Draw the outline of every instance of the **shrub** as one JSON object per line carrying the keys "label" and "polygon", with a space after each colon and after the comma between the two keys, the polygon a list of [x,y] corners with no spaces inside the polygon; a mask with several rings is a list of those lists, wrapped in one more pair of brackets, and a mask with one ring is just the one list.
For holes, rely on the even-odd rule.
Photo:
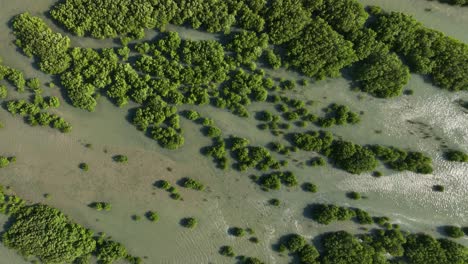
{"label": "shrub", "polygon": [[465,153],[461,151],[455,150],[450,150],[445,153],[445,158],[450,161],[461,162],[468,162],[468,154]]}
{"label": "shrub", "polygon": [[455,226],[448,225],[450,226],[445,226],[444,229],[446,235],[452,238],[460,238],[464,236],[465,235],[462,228]]}
{"label": "shrub", "polygon": [[148,211],[145,215],[149,221],[153,222],[157,222],[159,219],[159,214],[158,216],[157,212],[152,211]]}
{"label": "shrub", "polygon": [[122,163],[127,163],[128,161],[128,157],[124,155],[115,155],[114,157],[113,155],[113,159],[115,162]]}
{"label": "shrub", "polygon": [[302,189],[307,192],[309,192],[316,193],[318,189],[316,185],[312,183],[308,182],[307,182],[302,185]]}
{"label": "shrub", "polygon": [[353,192],[349,192],[345,195],[350,199],[355,200],[357,200],[361,199],[361,194],[357,192],[351,191]]}
{"label": "shrub", "polygon": [[433,191],[438,192],[444,192],[445,188],[444,186],[440,185],[433,185],[432,188]]}
{"label": "shrub", "polygon": [[89,167],[87,163],[80,163],[79,166],[80,169],[84,171],[88,171],[89,169]]}
{"label": "shrub", "polygon": [[181,220],[181,224],[182,226],[187,228],[191,228],[191,229],[196,227],[198,223],[198,222],[195,218],[189,217],[188,218],[184,218]]}
{"label": "shrub", "polygon": [[233,248],[230,246],[222,246],[219,251],[220,254],[224,256],[230,257],[234,257],[235,255]]}
{"label": "shrub", "polygon": [[182,186],[186,188],[189,188],[195,190],[201,191],[205,188],[203,184],[197,181],[190,178],[185,178],[183,179],[182,180]]}
{"label": "shrub", "polygon": [[241,228],[237,227],[232,227],[234,228],[230,228],[229,233],[234,236],[239,237],[243,237],[245,234],[245,230]]}
{"label": "shrub", "polygon": [[279,206],[281,204],[280,200],[274,198],[272,199],[271,199],[267,202],[270,202],[268,203],[274,206]]}

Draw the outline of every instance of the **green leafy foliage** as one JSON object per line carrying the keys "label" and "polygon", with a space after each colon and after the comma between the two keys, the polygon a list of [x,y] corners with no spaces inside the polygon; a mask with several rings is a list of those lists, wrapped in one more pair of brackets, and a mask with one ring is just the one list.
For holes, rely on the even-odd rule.
{"label": "green leafy foliage", "polygon": [[395,53],[391,53],[384,49],[371,54],[357,66],[353,74],[353,80],[356,81],[361,90],[370,94],[376,97],[385,98],[393,97],[401,95],[403,87],[408,83],[410,75],[408,67],[403,64],[403,63]]}
{"label": "green leafy foliage", "polygon": [[450,161],[461,162],[468,162],[468,154],[458,150],[450,150],[445,153],[445,158]]}
{"label": "green leafy foliage", "polygon": [[463,231],[460,227],[456,226],[449,225],[444,227],[444,232],[445,230],[446,235],[452,238],[460,238],[464,236],[465,235]]}
{"label": "green leafy foliage", "polygon": [[286,61],[292,66],[296,68],[306,76],[313,77],[320,80],[326,77],[338,77],[340,74],[340,70],[356,61],[357,57],[352,47],[352,43],[346,40],[329,26],[324,20],[317,18],[310,24],[306,26],[300,36],[291,40],[285,44],[287,51]]}
{"label": "green leafy foliage", "polygon": [[288,187],[292,187],[297,185],[298,183],[296,176],[292,172],[288,171],[284,171],[286,172],[274,172],[267,174],[262,175],[259,179],[258,182],[259,185],[266,189],[269,189],[276,190],[280,189],[281,185],[282,184]]}
{"label": "green leafy foliage", "polygon": [[117,2],[110,0],[68,0],[57,3],[53,8],[50,13],[52,17],[70,31],[79,36],[89,35],[96,38],[112,38],[124,34],[130,33],[137,36],[141,30],[145,28],[164,27],[175,15],[178,10],[176,3],[172,0],[156,1],[136,0],[138,1],[126,0]]}
{"label": "green leafy foliage", "polygon": [[354,144],[350,142],[339,140],[341,141],[334,141],[331,147],[331,150],[329,156],[335,163],[338,167],[348,172],[355,174],[359,174],[365,172],[372,171],[377,165],[377,161],[375,157],[374,153],[363,147],[359,145]]}
{"label": "green leafy foliage", "polygon": [[235,53],[236,60],[243,64],[247,64],[255,61],[260,58],[264,50],[268,45],[268,35],[264,33],[259,35],[253,31],[244,31],[233,33],[230,40],[226,46],[227,49]]}
{"label": "green leafy foliage", "polygon": [[311,215],[312,219],[321,224],[327,225],[335,221],[344,221],[349,220],[357,215],[354,210],[330,204],[314,204],[309,206],[311,211]]}
{"label": "green leafy foliage", "polygon": [[334,264],[338,263],[361,264],[385,263],[380,256],[380,263],[378,260],[379,258],[373,247],[359,240],[352,235],[344,231],[335,232],[326,234],[320,239],[323,247],[324,253],[321,260],[321,264]]}
{"label": "green leafy foliage", "polygon": [[8,247],[15,249],[25,256],[35,256],[45,263],[55,263],[72,262],[77,258],[89,254],[95,250],[96,246],[92,232],[70,221],[66,216],[56,209],[40,204],[34,204],[36,205],[26,206],[13,215],[14,219],[13,223],[2,236],[3,243]]}
{"label": "green leafy foliage", "polygon": [[301,0],[273,0],[267,10],[265,15],[266,25],[266,32],[269,36],[272,43],[275,44],[282,44],[299,35],[300,35],[302,29],[311,21],[310,14],[303,6]]}
{"label": "green leafy foliage", "polygon": [[25,54],[30,57],[37,56],[41,70],[47,73],[56,74],[63,72],[70,66],[70,58],[67,52],[70,45],[70,39],[58,33],[53,33],[51,29],[44,23],[42,19],[32,16],[28,13],[24,13],[17,16],[13,19],[13,30],[16,37],[16,45],[20,47]]}
{"label": "green leafy foliage", "polygon": [[205,186],[201,183],[193,179],[189,178],[184,178],[181,183],[183,187],[188,188],[195,190],[201,191],[204,190]]}
{"label": "green leafy foliage", "polygon": [[431,75],[434,84],[443,88],[453,91],[466,90],[468,81],[468,45],[453,39],[445,36],[440,32],[426,28],[412,17],[402,13],[393,12],[389,13],[380,13],[371,27],[377,32],[377,39],[383,42],[409,62],[412,70],[419,73]]}
{"label": "green leafy foliage", "polygon": [[181,225],[184,227],[189,228],[191,229],[196,227],[198,223],[198,222],[195,218],[191,217],[187,217],[189,218],[183,218],[181,221]]}
{"label": "green leafy foliage", "polygon": [[364,9],[360,2],[353,0],[323,0],[323,3],[320,8],[318,12],[318,16],[322,18],[329,24],[337,31],[341,33],[345,33],[352,32],[356,31],[362,28],[368,17],[367,13]]}
{"label": "green leafy foliage", "polygon": [[219,251],[220,254],[224,256],[230,257],[234,257],[235,255],[233,248],[230,246],[222,246]]}

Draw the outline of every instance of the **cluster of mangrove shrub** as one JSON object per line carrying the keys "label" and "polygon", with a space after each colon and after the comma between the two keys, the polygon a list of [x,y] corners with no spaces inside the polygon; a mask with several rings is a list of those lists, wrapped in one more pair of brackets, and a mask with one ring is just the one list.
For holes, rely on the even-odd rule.
{"label": "cluster of mangrove shrub", "polygon": [[154,184],[155,186],[164,190],[165,190],[170,193],[170,197],[175,200],[182,200],[182,198],[178,191],[176,187],[171,185],[168,181],[164,180],[159,180],[161,181],[158,181]]}
{"label": "cluster of mangrove shrub", "polygon": [[313,167],[324,166],[326,163],[325,159],[324,159],[321,157],[315,157],[311,159],[306,163],[310,166]]}
{"label": "cluster of mangrove shrub", "polygon": [[[21,92],[25,90],[24,89],[26,81],[24,75],[21,71],[2,65],[2,61],[0,57],[0,81],[1,81],[5,79],[18,89],[17,90]],[[1,85],[0,86],[0,98],[2,99],[6,98],[7,94],[7,90],[5,86]]]}
{"label": "cluster of mangrove shrub", "polygon": [[385,43],[389,48],[397,53],[407,61],[412,71],[417,73],[430,75],[434,84],[448,90],[455,91],[467,89],[468,59],[468,45],[446,36],[442,33],[425,27],[419,22],[409,15],[397,12],[376,12],[374,21],[369,25],[377,34],[377,39]]}
{"label": "cluster of mangrove shrub", "polygon": [[113,161],[117,162],[118,163],[127,163],[128,161],[128,157],[125,155],[120,154],[116,155],[112,157]]}
{"label": "cluster of mangrove shrub", "polygon": [[190,178],[183,178],[181,181],[181,185],[186,188],[189,188],[195,190],[201,191],[205,189],[205,186],[200,182]]}
{"label": "cluster of mangrove shrub", "polygon": [[25,118],[26,121],[29,125],[34,126],[38,125],[43,126],[49,126],[56,129],[60,130],[62,133],[66,133],[70,132],[72,128],[71,124],[66,121],[61,117],[57,115],[42,111],[51,108],[57,108],[60,106],[60,102],[58,98],[53,96],[45,98],[38,94],[36,94],[31,98],[30,102],[22,99],[18,100],[14,100],[7,102],[6,107],[9,112],[14,115],[18,114],[19,115]]}
{"label": "cluster of mangrove shrub", "polygon": [[468,162],[468,154],[458,150],[449,150],[445,152],[445,158],[450,161],[461,162]]}
{"label": "cluster of mangrove shrub", "polygon": [[320,235],[316,245],[320,248],[320,252],[313,244],[309,244],[301,235],[293,234],[282,237],[280,240],[278,250],[283,251],[287,250],[293,255],[298,256],[299,263],[316,264],[320,263],[324,264],[347,263],[353,264],[390,263],[400,263],[419,264],[436,263],[440,264],[465,263],[467,255],[467,248],[448,239],[436,239],[424,233],[414,234],[394,229],[387,230],[377,229],[365,234],[353,235],[344,231],[331,232]]}
{"label": "cluster of mangrove shrub", "polygon": [[1,212],[10,215],[10,224],[2,235],[2,242],[8,247],[16,250],[26,257],[33,256],[45,263],[80,263],[80,261],[88,259],[90,255],[95,255],[100,262],[107,263],[112,263],[120,259],[124,259],[133,264],[141,263],[141,259],[128,254],[124,246],[119,243],[106,239],[102,236],[94,236],[92,231],[71,221],[70,219],[57,209],[41,204],[28,205],[20,198],[16,196],[5,194],[1,189],[0,196],[0,204]]}
{"label": "cluster of mangrove shrub", "polygon": [[213,120],[208,118],[201,117],[199,113],[193,110],[188,110],[183,112],[183,116],[190,120],[194,121],[205,126],[202,129],[205,135],[212,138],[212,145],[208,146],[202,148],[201,151],[203,155],[212,157],[218,168],[223,169],[227,169],[228,165],[228,159],[226,155],[225,141],[222,137],[222,131],[213,124]]}
{"label": "cluster of mangrove shrub", "polygon": [[106,202],[93,202],[89,204],[89,207],[94,209],[98,211],[103,211],[101,210],[110,211],[111,209],[111,204]]}
{"label": "cluster of mangrove shrub", "polygon": [[248,117],[249,114],[245,107],[253,101],[256,102],[263,102],[267,100],[268,96],[268,91],[272,86],[273,84],[270,79],[264,78],[265,74],[263,70],[256,70],[253,74],[240,69],[239,69],[233,73],[229,80],[228,80],[220,86],[219,96],[215,98],[214,105],[219,108],[226,108],[233,112],[236,115],[243,117]]}
{"label": "cluster of mangrove shrub", "polygon": [[237,137],[229,137],[229,147],[232,153],[233,158],[237,163],[233,165],[240,171],[244,171],[249,168],[255,168],[259,170],[278,169],[280,168],[281,164],[272,157],[270,152],[264,147],[256,146],[249,146],[249,141],[245,139]]}
{"label": "cluster of mangrove shrub", "polygon": [[262,175],[257,181],[258,184],[265,190],[279,190],[282,184],[288,187],[292,187],[297,185],[298,183],[296,176],[290,171],[286,171],[282,172],[278,171]]}
{"label": "cluster of mangrove shrub", "polygon": [[[377,7],[369,9],[374,18],[367,23],[369,16],[362,5],[356,0],[333,0],[311,1],[289,0],[251,1],[183,0],[172,0],[149,2],[141,0],[134,3],[128,0],[115,3],[109,0],[102,0],[90,2],[83,0],[67,0],[56,5],[51,12],[52,17],[71,31],[79,35],[90,35],[98,38],[113,37],[123,34],[128,34],[138,37],[142,37],[144,28],[163,28],[165,24],[188,25],[196,29],[200,28],[212,32],[229,32],[232,25],[244,30],[234,33],[229,48],[235,51],[238,60],[252,64],[266,47],[268,42],[287,52],[279,52],[279,57],[272,49],[267,49],[265,53],[266,61],[276,68],[281,64],[296,69],[306,75],[317,79],[338,76],[341,69],[356,62],[360,62],[354,75],[359,86],[365,91],[379,97],[387,97],[399,95],[408,78],[408,69],[393,52],[394,51],[403,57],[413,71],[431,75],[437,85],[452,90],[464,89],[466,83],[467,45],[444,36],[442,33],[424,27],[411,17],[400,13],[381,13]],[[465,0],[450,0],[463,5]],[[142,12],[131,11],[137,8]],[[454,69],[452,74],[447,68]],[[372,88],[371,83],[377,84]],[[94,17],[92,21],[87,18]]]}
{"label": "cluster of mangrove shrub", "polygon": [[355,144],[351,142],[340,140],[335,140],[330,147],[328,157],[332,159],[338,167],[343,169],[348,172],[355,174],[359,174],[363,172],[368,172],[373,170],[377,165],[377,160],[374,154],[369,150],[359,145]]}
{"label": "cluster of mangrove shrub", "polygon": [[202,152],[204,155],[212,157],[218,168],[225,169],[228,167],[228,159],[226,155],[226,146],[225,141],[223,138],[219,137],[215,137],[212,141],[213,141],[212,146],[203,147]]}
{"label": "cluster of mangrove shrub", "polygon": [[280,252],[287,250],[292,254],[295,255],[297,254],[299,257],[300,263],[311,264],[317,264],[320,262],[317,260],[320,255],[316,248],[312,245],[308,244],[306,240],[301,236],[296,234],[293,234],[283,237],[281,243],[278,248]]}
{"label": "cluster of mangrove shrub", "polygon": [[189,228],[191,229],[196,227],[198,223],[198,222],[195,218],[191,217],[186,217],[188,218],[183,218],[180,222],[180,224],[184,227]]}
{"label": "cluster of mangrove shrub", "polygon": [[381,48],[371,54],[361,62],[357,66],[354,70],[353,75],[353,79],[362,91],[366,92],[376,97],[383,98],[393,97],[401,95],[403,88],[408,82],[410,77],[409,68],[403,64],[400,58],[396,54],[391,52],[386,48]]}
{"label": "cluster of mangrove shrub", "polygon": [[322,127],[330,127],[334,125],[342,125],[347,123],[350,124],[357,124],[360,120],[359,116],[357,113],[350,111],[349,107],[343,105],[339,105],[334,103],[323,109],[327,116],[323,117],[319,117],[317,120],[317,124]]}
{"label": "cluster of mangrove shrub", "polygon": [[226,46],[227,50],[231,51],[235,53],[235,57],[238,62],[242,64],[246,64],[253,63],[259,59],[263,53],[263,52],[268,46],[268,35],[264,33],[259,35],[255,32],[242,30],[244,31],[239,32],[235,32],[231,34],[230,39]]}
{"label": "cluster of mangrove shrub", "polygon": [[321,224],[327,225],[334,221],[345,221],[354,218],[355,221],[360,224],[370,224],[374,223],[373,218],[366,212],[358,208],[352,208],[340,207],[335,205],[329,204],[310,204],[307,210],[309,210],[311,218],[317,222]]}
{"label": "cluster of mangrove shrub", "polygon": [[322,131],[313,131],[311,132],[291,134],[289,137],[292,144],[300,149],[320,153],[328,157],[337,167],[354,174],[358,174],[371,171],[377,166],[379,160],[392,169],[400,171],[406,170],[423,174],[427,174],[432,172],[432,160],[420,152],[406,151],[392,147],[388,147],[377,145],[366,146],[364,147],[347,141],[339,140],[334,140],[331,133]]}
{"label": "cluster of mangrove shrub", "polygon": [[402,171],[406,170],[418,173],[424,174],[428,174],[433,172],[432,159],[419,152],[409,151],[402,150],[394,147],[389,147],[377,145],[366,146],[367,148],[374,153],[377,159],[378,159],[390,168],[395,170]]}
{"label": "cluster of mangrove shrub", "polygon": [[28,57],[37,56],[41,70],[50,74],[57,74],[66,70],[70,65],[70,57],[68,54],[68,49],[70,45],[70,39],[58,33],[53,33],[51,29],[39,18],[31,16],[29,13],[24,13],[17,16],[13,19],[13,27],[14,33],[17,39],[15,43],[16,43]]}

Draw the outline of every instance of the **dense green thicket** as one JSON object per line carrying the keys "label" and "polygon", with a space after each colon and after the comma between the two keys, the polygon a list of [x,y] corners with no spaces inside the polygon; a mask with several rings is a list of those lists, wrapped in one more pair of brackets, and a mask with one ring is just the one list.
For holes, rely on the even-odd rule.
{"label": "dense green thicket", "polygon": [[95,250],[96,244],[92,232],[72,222],[58,210],[45,205],[35,204],[37,205],[25,206],[13,215],[14,221],[13,223],[2,236],[2,242],[8,247],[18,250],[22,255],[29,256],[35,256],[45,263],[54,263],[71,262],[81,256],[87,255]]}
{"label": "dense green thicket", "polygon": [[338,140],[340,141],[334,141],[331,147],[331,152],[330,150],[329,156],[335,163],[338,167],[343,169],[348,172],[355,174],[359,174],[365,172],[372,171],[377,165],[377,161],[373,153],[367,149],[359,145],[354,144],[350,142]]}
{"label": "dense green thicket", "polygon": [[404,65],[398,56],[394,53],[389,52],[387,49],[380,49],[370,55],[360,63],[357,66],[353,74],[353,79],[357,82],[360,89],[376,97],[384,98],[393,97],[401,95],[403,87],[408,83],[410,75],[408,67]]}
{"label": "dense green thicket", "polygon": [[326,77],[338,77],[342,68],[350,65],[358,59],[352,47],[352,43],[344,39],[343,36],[334,31],[323,19],[316,18],[311,24],[307,25],[299,37],[293,39],[285,44],[287,51],[286,61],[292,66],[296,68],[306,76],[313,77],[320,80]]}
{"label": "dense green thicket", "polygon": [[412,234],[395,229],[386,229],[388,230],[377,229],[365,234],[353,235],[344,231],[326,233],[320,236],[316,244],[320,251],[317,250],[314,245],[310,244],[300,235],[294,234],[281,238],[279,247],[280,251],[287,249],[293,255],[298,257],[299,263],[312,264],[335,264],[339,263],[346,264],[382,264],[397,263],[420,264],[464,264],[468,259],[468,249],[465,247],[450,240],[442,239],[437,240],[426,234]]}
{"label": "dense green thicket", "polygon": [[273,44],[281,44],[301,35],[302,35],[301,30],[311,21],[310,12],[303,7],[301,0],[275,0],[270,2],[270,4],[264,16],[266,23],[266,31],[270,38]]}
{"label": "dense green thicket", "polygon": [[361,29],[366,21],[368,17],[367,13],[359,2],[354,0],[323,0],[323,4],[319,7],[318,15],[322,18],[329,24],[337,31],[343,34],[357,31]]}
{"label": "dense green thicket", "polygon": [[93,232],[73,222],[59,210],[42,204],[27,205],[24,200],[16,196],[3,193],[3,187],[0,186],[0,212],[5,214],[10,215],[10,222],[2,236],[2,241],[6,246],[16,250],[26,257],[33,256],[45,263],[84,263],[89,258],[90,254],[94,255],[103,263],[111,264],[114,260],[124,259],[131,263],[141,263],[141,259],[128,254],[124,246],[103,236],[93,236]]}
{"label": "dense green thicket", "polygon": [[51,29],[39,18],[31,16],[29,13],[24,13],[17,16],[13,19],[13,28],[16,39],[16,45],[20,47],[25,54],[30,57],[37,56],[41,70],[47,73],[56,74],[63,72],[70,66],[70,58],[67,52],[70,45],[70,39],[58,33],[53,33]]}
{"label": "dense green thicket", "polygon": [[89,0],[67,0],[57,3],[50,12],[51,16],[70,31],[79,36],[90,35],[96,38],[104,38],[115,37],[121,34],[131,33],[138,36],[143,28],[164,27],[174,16],[178,9],[176,4],[171,0],[164,1],[130,0],[119,1],[107,0],[101,0],[97,1]]}
{"label": "dense green thicket", "polygon": [[437,31],[426,28],[412,17],[402,13],[393,12],[389,13],[381,13],[377,15],[375,21],[370,25],[377,33],[377,39],[383,42],[400,55],[408,62],[412,71],[423,74],[429,74],[432,78],[434,84],[448,90],[455,91],[468,89],[468,45],[448,37]]}
{"label": "dense green thicket", "polygon": [[243,64],[247,64],[255,61],[259,59],[263,52],[268,46],[268,35],[264,34],[258,35],[254,32],[244,30],[244,31],[233,33],[230,40],[226,46],[227,50],[233,51],[235,53],[235,57],[237,61]]}

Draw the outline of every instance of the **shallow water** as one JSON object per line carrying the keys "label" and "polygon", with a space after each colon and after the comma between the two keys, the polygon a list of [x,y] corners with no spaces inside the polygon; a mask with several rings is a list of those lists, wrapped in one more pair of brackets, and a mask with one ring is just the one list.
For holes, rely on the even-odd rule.
{"label": "shallow water", "polygon": [[[59,208],[77,222],[96,231],[102,231],[126,245],[132,254],[147,257],[146,263],[232,263],[233,260],[218,255],[219,246],[231,245],[237,254],[257,257],[269,263],[287,263],[289,259],[271,250],[271,246],[282,235],[295,231],[310,238],[325,231],[345,229],[351,232],[358,232],[357,225],[350,222],[321,226],[303,216],[304,207],[311,202],[329,202],[363,208],[375,216],[386,215],[406,229],[417,232],[421,231],[440,236],[435,227],[445,224],[467,225],[468,199],[468,166],[446,162],[440,157],[442,143],[468,151],[468,116],[454,101],[460,98],[468,99],[468,93],[451,93],[438,89],[427,83],[419,76],[413,75],[407,88],[414,90],[414,95],[388,100],[375,99],[364,94],[350,91],[350,83],[344,79],[328,80],[295,89],[291,96],[315,101],[312,111],[319,113],[321,108],[333,102],[348,105],[355,112],[364,111],[362,121],[359,125],[333,128],[335,134],[360,144],[379,143],[425,152],[434,159],[435,171],[431,176],[382,170],[386,176],[378,179],[365,175],[351,175],[331,167],[315,168],[301,166],[312,154],[304,152],[291,153],[288,169],[296,173],[300,182],[311,181],[320,186],[317,194],[305,193],[298,188],[284,188],[280,191],[262,192],[247,177],[258,172],[250,171],[239,173],[231,169],[226,171],[217,170],[211,160],[199,154],[199,149],[211,142],[200,133],[200,126],[183,119],[181,124],[186,136],[185,147],[175,151],[163,150],[155,142],[136,130],[125,118],[129,110],[117,108],[104,98],[100,99],[96,112],[88,113],[65,104],[56,111],[73,125],[72,133],[65,135],[48,128],[30,127],[19,118],[13,117],[5,111],[0,111],[0,120],[6,125],[0,132],[1,155],[17,155],[18,162],[0,172],[0,183],[13,189],[20,196],[33,202],[43,202]],[[408,12],[427,25],[468,43],[468,32],[462,25],[468,23],[468,15],[465,10],[422,0],[415,1],[395,0],[366,0],[362,3],[379,4],[386,9]],[[26,11],[41,16],[54,1],[38,1],[28,0],[14,1],[0,0],[0,43],[5,43],[0,52],[5,64],[23,70],[29,78],[37,76],[46,83],[50,78],[34,70],[29,59],[16,52],[7,23],[11,16]],[[263,145],[278,139],[269,133],[258,130],[254,118],[241,119],[225,111],[205,106],[196,108],[205,116],[212,117],[227,137],[231,134],[248,138],[255,145]],[[191,177],[199,180],[207,186],[206,191],[200,192],[178,188],[185,201],[173,201],[166,192],[152,187],[155,181],[165,179],[173,184],[182,177]],[[252,227],[260,241],[259,245],[249,242],[248,237],[234,238],[226,233],[231,226]],[[0,263],[27,263],[12,251],[0,246]],[[72,38],[73,45],[90,47],[113,46],[114,42]],[[151,223],[143,218],[138,222],[131,219],[132,214],[142,215],[149,210],[157,211],[161,217],[159,223]],[[112,203],[111,212],[98,212],[86,206],[93,201],[104,201]],[[188,230],[179,226],[180,218],[192,216],[200,220],[197,228]],[[343,195],[350,190],[361,192],[369,198],[354,202]],[[298,79],[297,74],[281,70],[268,72],[271,76]],[[190,38],[208,38],[206,34],[174,27]],[[128,165],[117,164],[111,160],[114,154],[126,154],[129,158]],[[278,209],[267,205],[267,200],[278,197],[283,203]],[[431,192],[432,184],[441,184],[447,187],[444,193]],[[265,104],[255,104],[248,108],[252,112],[272,107]],[[81,172],[77,166],[81,161],[90,165],[90,172]],[[45,88],[45,93],[61,96],[59,89]],[[423,122],[427,127],[410,124],[407,120]],[[468,246],[468,238],[457,240]],[[423,10],[427,7],[433,8],[431,13]],[[88,143],[94,146],[90,149],[83,147]],[[42,196],[50,192],[51,197],[46,199]],[[16,98],[14,91],[9,98]],[[432,137],[424,139],[426,133]],[[379,135],[375,130],[383,130]]]}

